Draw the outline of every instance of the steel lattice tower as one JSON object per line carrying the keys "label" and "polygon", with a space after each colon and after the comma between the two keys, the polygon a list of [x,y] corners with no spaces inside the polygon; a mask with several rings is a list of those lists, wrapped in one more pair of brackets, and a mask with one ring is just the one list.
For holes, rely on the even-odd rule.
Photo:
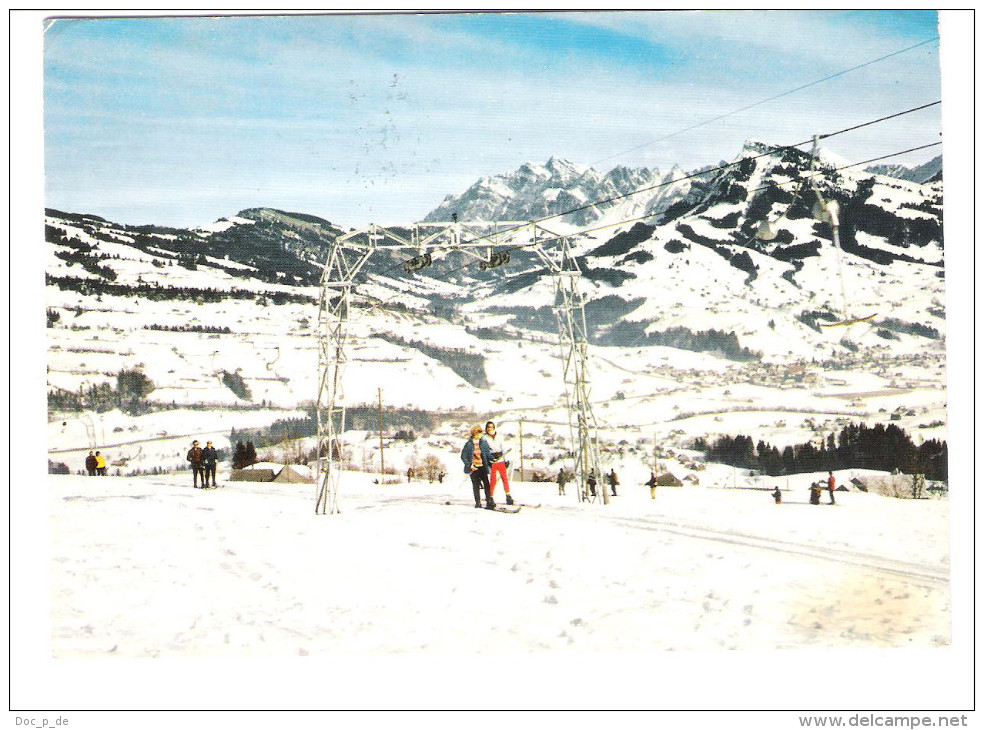
{"label": "steel lattice tower", "polygon": [[[510,226],[509,232],[514,234],[526,228],[530,231],[532,249],[548,268],[554,280],[555,300],[567,411],[573,449],[579,502],[589,499],[588,476],[594,472],[604,503],[608,504],[608,490],[601,473],[595,421],[591,407],[584,301],[578,286],[581,273],[571,252],[569,238],[554,235],[533,223],[511,222],[454,222],[420,223],[396,231],[375,225],[340,236],[331,245],[321,279],[319,305],[319,368],[317,410],[319,487],[316,514],[338,513],[338,492],[341,467],[344,457],[342,438],[345,424],[344,373],[346,362],[347,329],[356,277],[370,257],[378,250],[405,251],[415,256],[404,265],[407,272],[430,264],[432,252],[461,252],[480,260],[484,268],[503,260],[503,254],[494,252],[494,239],[498,234],[474,236],[475,231],[499,230],[499,226]],[[475,252],[483,249],[487,250],[487,259]],[[541,232],[549,237],[540,241]]]}

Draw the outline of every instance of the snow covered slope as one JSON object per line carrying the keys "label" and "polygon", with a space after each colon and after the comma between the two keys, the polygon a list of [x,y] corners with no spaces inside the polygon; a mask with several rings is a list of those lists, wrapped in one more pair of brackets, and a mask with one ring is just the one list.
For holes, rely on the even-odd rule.
{"label": "snow covered slope", "polygon": [[340,514],[316,517],[311,509],[312,485],[221,482],[217,491],[197,492],[186,478],[153,477],[109,479],[66,476],[49,478],[52,521],[52,651],[57,658],[284,657],[390,653],[615,652],[921,647],[940,647],[950,643],[947,503],[902,501],[863,493],[839,493],[837,506],[808,504],[805,474],[778,507],[766,491],[660,488],[654,501],[645,487],[629,484],[610,506],[579,504],[573,495],[559,496],[552,484],[516,483],[518,499],[543,505],[512,516],[475,509],[456,478],[444,484],[374,485],[365,475],[349,474]]}

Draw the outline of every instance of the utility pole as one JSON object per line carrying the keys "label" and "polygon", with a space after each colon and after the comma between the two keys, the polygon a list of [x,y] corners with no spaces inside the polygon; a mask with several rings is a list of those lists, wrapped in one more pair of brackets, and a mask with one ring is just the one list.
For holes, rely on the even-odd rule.
{"label": "utility pole", "polygon": [[379,416],[379,430],[380,452],[380,484],[385,486],[384,446],[383,441],[383,417],[381,388],[378,388]]}
{"label": "utility pole", "polygon": [[520,481],[525,481],[524,453],[523,450],[523,420],[521,416],[519,423],[519,441],[520,463]]}

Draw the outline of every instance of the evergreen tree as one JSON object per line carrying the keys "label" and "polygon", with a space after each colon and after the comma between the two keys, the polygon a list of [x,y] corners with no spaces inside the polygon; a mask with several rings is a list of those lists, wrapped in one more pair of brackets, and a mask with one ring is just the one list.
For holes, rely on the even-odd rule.
{"label": "evergreen tree", "polygon": [[242,442],[243,441],[237,441],[232,460],[232,468],[237,469],[244,468],[247,464],[246,448]]}

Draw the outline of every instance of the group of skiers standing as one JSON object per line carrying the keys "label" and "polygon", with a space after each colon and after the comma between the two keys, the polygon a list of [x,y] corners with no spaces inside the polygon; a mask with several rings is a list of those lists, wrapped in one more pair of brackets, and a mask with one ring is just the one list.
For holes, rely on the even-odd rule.
{"label": "group of skiers standing", "polygon": [[[557,476],[556,480],[558,487],[558,495],[563,496],[566,494],[566,485],[574,480],[574,474],[565,468],[561,468]],[[588,494],[592,497],[597,497],[598,471],[593,469],[588,473],[587,482]],[[618,496],[617,489],[620,483],[617,473],[613,469],[604,477],[610,489],[611,496]]]}
{"label": "group of skiers standing", "polygon": [[[821,504],[821,495],[825,488],[829,494],[829,504],[832,505],[836,504],[834,494],[836,486],[836,481],[832,471],[828,471],[828,476],[826,480],[820,480],[810,485],[810,496],[809,500],[811,505],[817,505]],[[782,503],[782,492],[777,485],[771,495],[777,505]]]}
{"label": "group of skiers standing", "polygon": [[486,509],[495,509],[494,490],[498,479],[502,480],[507,506],[515,503],[511,494],[507,471],[510,462],[503,460],[506,451],[501,437],[497,434],[494,422],[488,421],[484,430],[478,425],[472,426],[468,439],[463,446],[460,455],[464,468],[464,473],[470,476],[476,508],[482,508],[482,492],[484,491]]}
{"label": "group of skiers standing", "polygon": [[106,476],[107,465],[105,459],[99,451],[90,451],[85,461],[85,464],[88,476]]}
{"label": "group of skiers standing", "polygon": [[195,440],[187,455],[187,459],[193,472],[193,488],[198,488],[199,476],[202,482],[202,489],[217,487],[216,476],[218,454],[211,441],[207,441],[205,449],[199,448],[199,442]]}

